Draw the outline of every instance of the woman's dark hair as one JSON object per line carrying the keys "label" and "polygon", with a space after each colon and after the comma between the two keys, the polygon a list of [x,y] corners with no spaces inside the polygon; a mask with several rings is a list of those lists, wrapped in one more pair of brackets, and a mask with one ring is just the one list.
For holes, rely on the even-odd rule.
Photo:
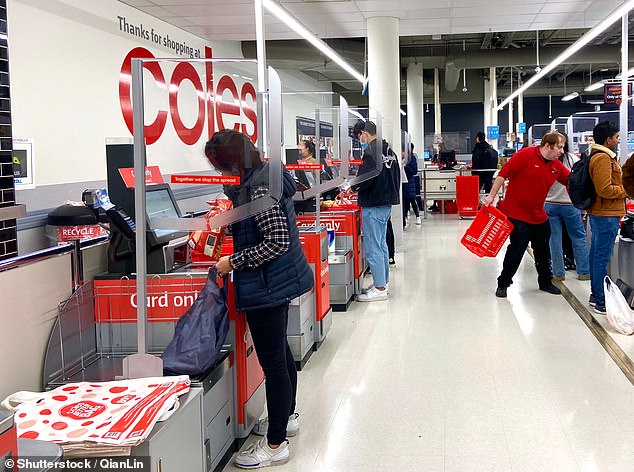
{"label": "woman's dark hair", "polygon": [[245,169],[255,167],[261,164],[262,162],[259,152],[247,135],[231,129],[226,129],[214,133],[209,141],[205,144],[205,155],[212,165],[222,171],[223,170],[243,174]]}
{"label": "woman's dark hair", "polygon": [[562,136],[563,136],[565,140],[563,149],[564,151],[564,154],[563,154],[559,157],[559,160],[563,161],[563,158],[565,153],[566,156],[570,151],[569,152],[568,136],[565,132],[559,131]]}
{"label": "woman's dark hair", "polygon": [[315,156],[315,143],[309,140],[303,140],[302,142],[307,149],[310,156]]}

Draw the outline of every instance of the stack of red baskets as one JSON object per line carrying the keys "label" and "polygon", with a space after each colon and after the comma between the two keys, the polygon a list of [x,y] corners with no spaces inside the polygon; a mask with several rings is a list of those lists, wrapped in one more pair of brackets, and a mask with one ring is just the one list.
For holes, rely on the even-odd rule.
{"label": "stack of red baskets", "polygon": [[479,199],[479,180],[478,176],[456,176],[456,197],[457,211],[460,217],[471,217],[476,215],[478,211]]}
{"label": "stack of red baskets", "polygon": [[502,212],[492,206],[482,206],[472,223],[467,230],[461,240],[461,243],[471,252],[480,257],[496,257],[501,248],[513,229],[513,225]]}

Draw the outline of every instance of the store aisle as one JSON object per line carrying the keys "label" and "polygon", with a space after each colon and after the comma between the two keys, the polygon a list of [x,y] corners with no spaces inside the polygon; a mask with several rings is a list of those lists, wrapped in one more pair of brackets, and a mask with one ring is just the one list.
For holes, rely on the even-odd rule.
{"label": "store aisle", "polygon": [[[438,471],[493,472],[585,471],[620,472],[634,469],[634,388],[563,298],[538,291],[532,259],[526,257],[505,300],[493,296],[502,258],[481,260],[467,252],[458,242],[470,221],[460,221],[455,215],[431,215],[419,229],[412,225],[405,235],[406,252],[397,256],[398,268],[392,272],[388,302],[353,303],[347,313],[334,313],[333,330],[299,375],[298,409],[301,413],[301,432],[290,440],[291,456],[289,463],[269,470],[310,472]],[[238,470],[231,464],[224,470]]]}

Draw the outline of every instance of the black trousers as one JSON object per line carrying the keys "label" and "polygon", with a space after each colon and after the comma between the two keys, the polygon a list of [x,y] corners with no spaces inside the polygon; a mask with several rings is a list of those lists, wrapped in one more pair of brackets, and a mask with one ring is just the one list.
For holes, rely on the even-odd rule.
{"label": "black trousers", "polygon": [[417,202],[415,197],[407,197],[403,196],[403,226],[405,226],[407,215],[410,205],[416,216],[416,217],[420,217],[420,214]]}
{"label": "black trousers", "polygon": [[297,380],[297,372],[293,356],[287,341],[288,303],[276,307],[246,312],[247,320],[258,358],[264,372],[265,386],[269,424],[267,436],[268,442],[273,445],[280,445],[286,438],[286,429],[289,416],[294,413],[296,404]]}
{"label": "black trousers", "polygon": [[478,172],[479,181],[479,185],[480,189],[484,189],[485,193],[488,194],[490,193],[492,187],[493,179],[494,172]]}
{"label": "black trousers", "polygon": [[502,273],[498,278],[498,287],[509,287],[512,283],[512,279],[519,267],[525,252],[530,242],[534,254],[535,264],[538,274],[538,283],[540,288],[549,285],[552,280],[552,272],[549,242],[551,231],[549,221],[539,224],[532,224],[512,218],[508,219],[513,223],[514,228],[510,236],[510,242],[505,254]]}
{"label": "black trousers", "polygon": [[386,235],[386,240],[388,248],[389,258],[393,259],[395,255],[395,241],[393,229],[391,221],[391,217],[390,219],[388,219]]}

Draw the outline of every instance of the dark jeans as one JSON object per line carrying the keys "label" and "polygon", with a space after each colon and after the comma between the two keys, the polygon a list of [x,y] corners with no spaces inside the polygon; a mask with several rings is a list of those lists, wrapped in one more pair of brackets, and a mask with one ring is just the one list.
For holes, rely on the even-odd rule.
{"label": "dark jeans", "polygon": [[388,248],[388,254],[390,259],[393,259],[395,255],[395,241],[393,229],[391,222],[391,218],[389,218],[387,223],[386,240]]}
{"label": "dark jeans", "polygon": [[281,444],[286,438],[286,429],[289,417],[295,410],[297,386],[297,373],[295,363],[287,340],[288,304],[246,312],[247,320],[258,358],[264,372],[269,425],[267,436],[268,442],[273,445]]}
{"label": "dark jeans", "polygon": [[501,274],[498,278],[498,287],[509,287],[512,283],[512,279],[518,269],[524,254],[530,242],[534,254],[535,264],[538,274],[538,283],[540,288],[549,285],[552,281],[551,258],[549,244],[551,230],[549,221],[539,224],[532,224],[512,218],[508,218],[514,226],[514,228],[510,236],[510,243],[507,248],[503,264],[503,269]]}
{"label": "dark jeans", "polygon": [[405,226],[408,211],[411,205],[411,207],[417,217],[420,217],[420,214],[417,202],[415,197],[407,197],[403,196],[403,226]]}

